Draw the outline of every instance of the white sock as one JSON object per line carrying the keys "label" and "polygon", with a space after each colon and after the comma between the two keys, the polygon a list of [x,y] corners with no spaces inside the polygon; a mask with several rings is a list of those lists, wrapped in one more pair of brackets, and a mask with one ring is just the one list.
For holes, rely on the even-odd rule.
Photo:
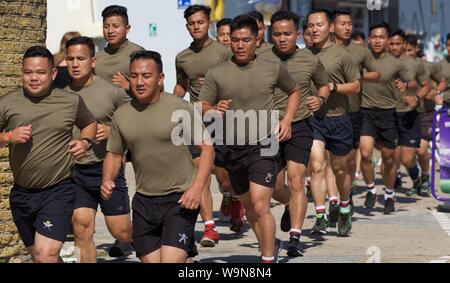
{"label": "white sock", "polygon": [[222,192],[223,196],[228,198],[231,197],[231,193],[227,192],[223,192],[223,194]]}
{"label": "white sock", "polygon": [[265,261],[274,261],[275,259],[275,257],[262,257],[262,260]]}
{"label": "white sock", "polygon": [[204,225],[206,226],[213,225],[215,226],[215,224],[214,220],[210,220],[212,221],[206,221]]}
{"label": "white sock", "polygon": [[386,189],[385,189],[385,200],[390,199],[388,198],[393,199],[395,198],[395,192],[394,190]]}
{"label": "white sock", "polygon": [[339,201],[338,197],[334,196],[333,196],[329,198],[329,202],[338,202]]}
{"label": "white sock", "polygon": [[368,190],[369,191],[373,194],[377,194],[376,193],[375,183],[373,183],[368,185],[367,184]]}

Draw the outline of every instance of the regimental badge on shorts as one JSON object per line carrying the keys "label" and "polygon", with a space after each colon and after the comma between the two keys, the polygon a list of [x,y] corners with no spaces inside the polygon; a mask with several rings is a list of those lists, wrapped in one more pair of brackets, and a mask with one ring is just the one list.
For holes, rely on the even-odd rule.
{"label": "regimental badge on shorts", "polygon": [[188,237],[187,235],[183,233],[184,234],[179,234],[180,240],[179,238],[179,243],[184,243],[182,244],[187,245]]}
{"label": "regimental badge on shorts", "polygon": [[274,176],[273,174],[269,173],[268,173],[266,178],[265,181],[266,183],[270,184],[271,183]]}
{"label": "regimental badge on shorts", "polygon": [[49,231],[51,231],[51,228],[54,226],[50,220],[46,220],[48,221],[43,222],[43,228]]}

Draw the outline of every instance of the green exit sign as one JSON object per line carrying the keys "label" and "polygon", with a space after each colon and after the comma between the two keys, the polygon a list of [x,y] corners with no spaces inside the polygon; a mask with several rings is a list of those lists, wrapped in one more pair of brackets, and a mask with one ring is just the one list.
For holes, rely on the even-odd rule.
{"label": "green exit sign", "polygon": [[156,37],[157,35],[157,33],[158,27],[156,23],[150,23],[149,26],[149,33],[150,37]]}

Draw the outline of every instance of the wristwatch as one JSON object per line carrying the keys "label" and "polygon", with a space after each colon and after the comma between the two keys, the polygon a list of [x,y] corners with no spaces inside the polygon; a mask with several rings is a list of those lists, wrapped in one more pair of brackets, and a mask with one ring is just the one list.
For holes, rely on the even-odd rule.
{"label": "wristwatch", "polygon": [[87,150],[90,150],[92,147],[92,145],[94,141],[90,139],[85,137],[86,138],[82,138],[81,141],[86,141],[88,143],[88,147]]}
{"label": "wristwatch", "polygon": [[322,105],[325,105],[327,101],[327,98],[326,98],[322,96],[318,96],[321,100],[322,101]]}
{"label": "wristwatch", "polygon": [[331,91],[332,93],[336,93],[337,89],[337,85],[334,81],[333,86],[333,87]]}

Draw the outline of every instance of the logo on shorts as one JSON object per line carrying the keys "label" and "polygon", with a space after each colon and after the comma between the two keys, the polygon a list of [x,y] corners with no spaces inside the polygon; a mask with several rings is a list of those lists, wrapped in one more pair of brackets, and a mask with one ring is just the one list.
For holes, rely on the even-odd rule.
{"label": "logo on shorts", "polygon": [[43,221],[44,229],[47,229],[49,232],[54,225],[50,222],[52,221],[45,221],[44,223]]}
{"label": "logo on shorts", "polygon": [[397,139],[394,140],[394,145],[397,146],[398,146],[399,140]]}
{"label": "logo on shorts", "polygon": [[269,173],[268,172],[266,179],[265,178],[266,183],[271,183],[274,176],[273,174]]}
{"label": "logo on shorts", "polygon": [[417,142],[417,140],[411,140],[409,141],[411,145],[415,145]]}
{"label": "logo on shorts", "polygon": [[180,243],[183,242],[185,246],[187,243],[188,238],[186,234],[179,234],[180,239],[179,241]]}

